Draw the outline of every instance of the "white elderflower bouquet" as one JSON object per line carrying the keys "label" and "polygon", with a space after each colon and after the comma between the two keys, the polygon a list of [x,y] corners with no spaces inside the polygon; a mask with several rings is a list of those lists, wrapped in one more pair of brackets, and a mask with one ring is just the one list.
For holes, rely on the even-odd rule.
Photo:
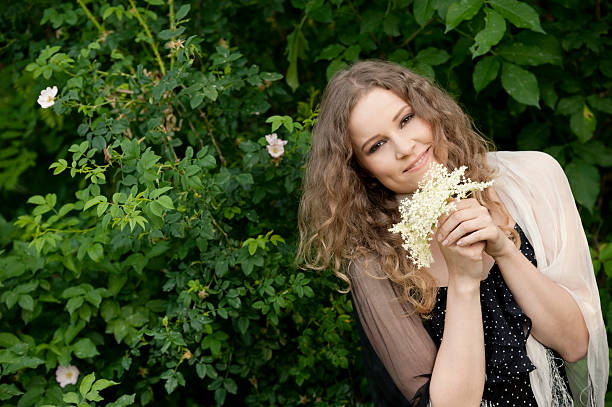
{"label": "white elderflower bouquet", "polygon": [[433,232],[437,226],[439,217],[455,209],[454,203],[448,200],[453,197],[459,200],[467,197],[470,192],[484,189],[492,185],[493,181],[485,182],[474,182],[464,176],[467,167],[463,166],[450,172],[442,164],[434,163],[427,172],[419,183],[418,188],[411,197],[403,199],[400,203],[401,222],[393,225],[389,230],[394,233],[400,233],[404,242],[402,247],[409,252],[407,256],[418,268],[429,267],[433,260],[430,243]]}

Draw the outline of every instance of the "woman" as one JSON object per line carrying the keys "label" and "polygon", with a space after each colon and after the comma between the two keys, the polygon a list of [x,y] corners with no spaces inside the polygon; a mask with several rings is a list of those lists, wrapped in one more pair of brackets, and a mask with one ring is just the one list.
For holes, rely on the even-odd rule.
{"label": "woman", "polygon": [[[564,172],[552,157],[538,152],[488,153],[487,144],[473,129],[471,121],[448,95],[424,78],[394,64],[366,60],[334,75],[325,90],[307,164],[299,220],[301,240],[300,253],[308,266],[317,269],[332,268],[351,288],[360,328],[365,332],[364,348],[376,351],[365,359],[370,371],[383,372],[373,378],[374,398],[384,404],[398,390],[405,405],[462,406],[495,405],[573,405],[602,406],[608,375],[608,350],[597,290],[585,235]],[[466,176],[475,181],[494,180],[494,186],[456,203],[457,210],[440,219],[431,245],[434,261],[428,269],[417,269],[406,257],[400,237],[388,231],[399,220],[398,199],[417,190],[418,182],[434,161],[453,169],[466,164]]]}

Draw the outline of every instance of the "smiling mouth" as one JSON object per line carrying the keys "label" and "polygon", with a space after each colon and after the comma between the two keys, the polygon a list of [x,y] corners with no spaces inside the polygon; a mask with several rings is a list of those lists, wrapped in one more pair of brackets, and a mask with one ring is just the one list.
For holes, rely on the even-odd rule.
{"label": "smiling mouth", "polygon": [[418,158],[405,169],[404,172],[409,172],[416,169],[420,168],[420,166],[424,164],[431,147],[428,147],[424,152],[420,154]]}

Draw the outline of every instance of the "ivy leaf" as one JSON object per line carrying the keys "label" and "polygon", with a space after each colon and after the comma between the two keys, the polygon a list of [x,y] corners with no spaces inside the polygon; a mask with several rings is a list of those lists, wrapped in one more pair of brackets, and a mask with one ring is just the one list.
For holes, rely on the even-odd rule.
{"label": "ivy leaf", "polygon": [[566,174],[576,201],[592,212],[597,198],[600,191],[600,176],[599,172],[595,166],[586,163],[580,160],[573,160],[565,169]]}
{"label": "ivy leaf", "polygon": [[491,56],[482,59],[477,63],[474,69],[473,76],[473,81],[476,92],[479,92],[483,89],[492,81],[497,77],[499,70],[501,64],[498,58]]}
{"label": "ivy leaf", "polygon": [[476,34],[475,38],[475,42],[470,49],[473,58],[485,54],[495,45],[501,40],[506,30],[506,26],[504,18],[501,15],[490,9],[486,9],[486,23],[485,28]]}
{"label": "ivy leaf", "polygon": [[570,127],[573,133],[578,137],[581,142],[586,142],[592,138],[594,132],[597,125],[597,121],[595,116],[585,103],[580,111],[573,114],[570,119]]}
{"label": "ivy leaf", "polygon": [[506,19],[519,28],[526,28],[537,32],[544,33],[544,30],[540,27],[539,17],[537,13],[532,7],[525,3],[515,0],[489,0],[489,4],[500,14]]}
{"label": "ivy leaf", "polygon": [[531,105],[539,107],[539,90],[536,76],[532,73],[514,64],[504,62],[502,66],[502,75],[501,77],[502,85],[507,92],[509,94],[517,101],[527,105]]}
{"label": "ivy leaf", "polygon": [[454,3],[448,8],[445,21],[446,21],[446,26],[445,33],[455,28],[463,21],[472,19],[479,11],[483,4],[483,0],[462,0]]}

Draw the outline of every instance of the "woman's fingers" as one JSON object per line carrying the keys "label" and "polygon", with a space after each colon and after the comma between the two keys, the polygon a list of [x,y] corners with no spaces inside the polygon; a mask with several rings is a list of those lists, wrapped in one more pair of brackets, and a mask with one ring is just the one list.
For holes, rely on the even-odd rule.
{"label": "woman's fingers", "polygon": [[457,209],[452,213],[440,218],[438,228],[436,232],[436,238],[444,245],[452,244],[465,235],[473,232],[478,229],[484,228],[493,223],[487,208],[482,206],[474,199],[466,199],[455,203]]}

